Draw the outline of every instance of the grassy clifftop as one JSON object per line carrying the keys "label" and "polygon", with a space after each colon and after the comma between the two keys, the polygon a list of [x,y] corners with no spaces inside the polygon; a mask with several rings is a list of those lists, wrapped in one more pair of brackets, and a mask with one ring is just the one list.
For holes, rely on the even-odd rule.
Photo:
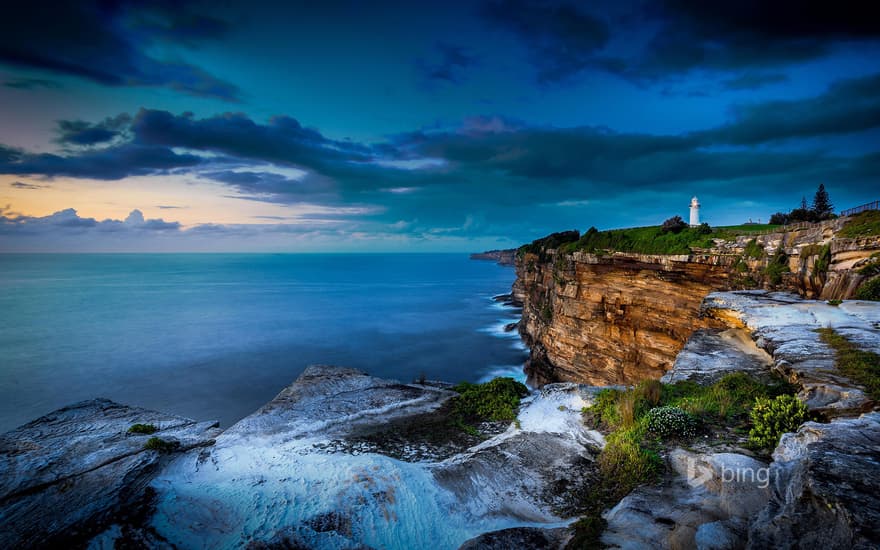
{"label": "grassy clifftop", "polygon": [[715,239],[732,240],[738,236],[752,234],[779,227],[774,225],[747,225],[718,227],[712,228],[706,225],[698,227],[686,227],[676,231],[666,230],[661,226],[652,226],[600,231],[595,228],[591,228],[581,236],[578,231],[569,231],[553,234],[521,247],[520,252],[540,253],[544,249],[557,249],[564,253],[582,251],[599,254],[611,251],[630,252],[648,254],[692,254],[695,248],[711,248]]}

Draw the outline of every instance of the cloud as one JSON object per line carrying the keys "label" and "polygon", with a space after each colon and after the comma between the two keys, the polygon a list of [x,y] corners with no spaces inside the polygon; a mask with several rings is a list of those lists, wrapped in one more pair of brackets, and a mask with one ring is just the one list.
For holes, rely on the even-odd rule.
{"label": "cloud", "polygon": [[696,136],[710,143],[725,143],[741,145],[757,144],[777,140],[853,133],[880,127],[880,73],[869,76],[839,81],[831,85],[826,92],[815,97],[795,100],[779,100],[740,105],[733,110],[733,121],[718,128],[697,133]]}
{"label": "cloud", "polygon": [[228,101],[240,101],[241,94],[237,86],[222,80],[193,65],[175,59],[158,59],[147,53],[159,46],[177,45],[192,46],[202,41],[221,37],[227,32],[229,24],[213,17],[196,13],[188,2],[103,2],[96,0],[54,3],[50,8],[38,2],[16,2],[5,7],[0,23],[0,61],[10,65],[47,71],[60,75],[76,76],[107,86],[154,86],[171,88],[191,95],[216,98]]}
{"label": "cloud", "polygon": [[466,70],[475,65],[477,61],[475,56],[467,52],[465,48],[442,42],[435,45],[435,50],[432,57],[427,59],[421,58],[416,61],[416,67],[424,79],[430,82],[443,82],[453,84],[458,84],[464,81]]}
{"label": "cloud", "polygon": [[108,180],[117,180],[129,176],[167,173],[177,168],[192,167],[202,162],[202,158],[187,154],[177,154],[169,148],[128,143],[102,149],[92,149],[69,155],[62,155],[47,153],[29,153],[0,145],[0,174],[27,175],[49,177],[62,176]]}
{"label": "cloud", "polygon": [[347,161],[369,161],[372,154],[369,147],[346,141],[331,140],[325,137],[317,130],[304,127],[295,119],[287,116],[273,116],[267,124],[258,124],[242,113],[227,113],[207,118],[198,119],[190,114],[174,115],[166,111],[142,109],[134,117],[131,128],[136,142],[152,146],[174,147],[213,152],[240,158],[254,159],[313,168],[318,168],[332,162]]}
{"label": "cloud", "polygon": [[138,210],[133,210],[125,220],[104,219],[102,222],[90,217],[81,217],[75,209],[68,208],[43,217],[26,216],[12,213],[5,209],[0,209],[0,234],[48,234],[57,235],[74,233],[79,235],[85,231],[110,232],[129,231],[127,232],[178,231],[183,228],[179,222],[160,219],[145,219],[142,213]]}
{"label": "cloud", "polygon": [[[697,0],[672,0],[646,5],[613,4],[602,7],[603,19],[570,3],[554,1],[501,0],[487,3],[482,14],[489,22],[513,32],[529,50],[539,81],[558,82],[574,77],[586,69],[606,71],[641,84],[667,80],[695,70],[727,72],[781,67],[822,57],[832,52],[835,45],[851,42],[876,42],[880,36],[880,22],[873,14],[873,6],[866,2],[848,2],[831,9],[825,3],[788,0],[773,2],[749,0],[719,4]],[[730,78],[732,89],[748,89],[778,81],[765,76]]]}
{"label": "cloud", "polygon": [[28,90],[32,90],[41,88],[50,89],[59,89],[63,87],[59,82],[47,79],[31,78],[16,78],[16,79],[4,82],[4,86],[15,89]]}
{"label": "cloud", "polygon": [[9,184],[9,186],[14,188],[28,190],[35,190],[47,188],[48,186],[32,184],[19,181],[14,181]]}
{"label": "cloud", "polygon": [[536,67],[538,80],[542,82],[556,82],[565,80],[596,63],[596,55],[609,41],[611,30],[605,22],[594,16],[583,12],[575,4],[542,2],[527,0],[501,0],[487,3],[482,11],[483,17],[490,22],[512,32],[522,40],[529,50],[532,63]]}
{"label": "cloud", "polygon": [[108,117],[104,121],[94,124],[79,120],[58,120],[58,133],[57,142],[64,145],[81,146],[89,146],[103,144],[121,136],[131,121],[131,117],[124,113],[114,117]]}
{"label": "cloud", "polygon": [[736,77],[726,80],[722,82],[723,87],[728,90],[753,90],[770,85],[785,82],[789,79],[786,75],[779,73],[759,73],[749,72]]}

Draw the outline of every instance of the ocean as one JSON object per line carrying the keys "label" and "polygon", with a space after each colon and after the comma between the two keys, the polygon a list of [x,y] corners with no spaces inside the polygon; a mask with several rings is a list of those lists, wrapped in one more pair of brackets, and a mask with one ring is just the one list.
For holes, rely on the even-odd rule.
{"label": "ocean", "polygon": [[201,420],[219,420],[225,428],[269,401],[310,363],[355,367],[377,376],[409,381],[422,377],[451,381],[481,381],[500,375],[524,378],[521,367],[528,354],[515,332],[504,332],[504,325],[517,320],[520,313],[491,299],[510,290],[514,270],[458,254],[0,254],[0,433],[68,404],[98,396]]}

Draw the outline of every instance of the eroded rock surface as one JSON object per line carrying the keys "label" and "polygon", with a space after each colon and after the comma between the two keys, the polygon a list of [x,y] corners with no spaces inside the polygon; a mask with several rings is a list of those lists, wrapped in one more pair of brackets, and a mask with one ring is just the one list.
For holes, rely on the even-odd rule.
{"label": "eroded rock surface", "polygon": [[158,493],[157,513],[149,525],[166,540],[180,547],[234,548],[243,546],[268,547],[278,544],[299,544],[311,548],[412,548],[417,547],[454,548],[483,532],[516,527],[561,527],[577,510],[574,492],[592,480],[592,461],[602,437],[585,429],[579,419],[584,400],[576,385],[537,395],[522,406],[518,426],[513,422],[504,432],[444,460],[417,459],[406,461],[381,454],[382,448],[361,452],[356,448],[335,447],[330,453],[324,443],[361,436],[364,426],[384,424],[441,410],[452,393],[442,388],[400,383],[371,377],[351,369],[312,367],[274,400],[218,437],[214,447],[182,456],[166,467],[153,484]]}
{"label": "eroded rock surface", "polygon": [[698,330],[692,335],[683,349],[676,358],[673,368],[660,379],[664,383],[673,383],[681,381],[691,381],[704,385],[712,384],[724,376],[736,372],[743,372],[759,379],[768,377],[773,361],[769,354],[755,345],[747,331],[735,328],[724,330],[716,329]]}
{"label": "eroded rock surface", "polygon": [[769,503],[752,522],[749,532],[749,549],[774,548],[874,549],[880,547],[880,413],[874,412],[857,418],[837,419],[827,424],[808,422],[794,434],[785,434],[774,453],[774,461],[771,465],[772,497]]}
{"label": "eroded rock surface", "polygon": [[830,416],[853,415],[870,409],[875,405],[864,389],[840,373],[835,366],[835,351],[822,342],[816,329],[831,327],[863,348],[876,351],[880,345],[880,306],[872,302],[847,301],[836,307],[821,301],[804,300],[793,294],[761,291],[740,291],[709,294],[703,304],[703,313],[733,326],[746,327],[760,347],[773,355],[775,369],[783,376],[802,387],[799,396],[811,410]]}
{"label": "eroded rock surface", "polygon": [[[121,405],[105,399],[94,399],[65,407],[0,436],[0,520],[4,528],[0,531],[0,548],[34,548],[55,545],[67,546],[83,541],[125,512],[126,508],[142,497],[143,491],[167,457],[157,451],[144,449],[145,441],[154,436],[178,446],[178,452],[211,444],[219,431],[215,422],[201,422],[135,407]],[[160,430],[151,435],[129,434],[128,429],[135,423],[152,424]]]}

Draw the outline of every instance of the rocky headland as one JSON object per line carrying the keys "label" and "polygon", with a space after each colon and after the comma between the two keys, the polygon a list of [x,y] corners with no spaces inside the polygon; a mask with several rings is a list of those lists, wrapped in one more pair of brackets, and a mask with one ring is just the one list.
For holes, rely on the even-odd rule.
{"label": "rocky headland", "polygon": [[[876,262],[880,247],[880,235],[847,238],[840,235],[848,219],[840,218],[784,232],[739,236],[729,240],[715,239],[714,246],[684,255],[602,251],[598,252],[566,251],[564,244],[578,241],[579,232],[556,233],[520,250],[517,256],[514,295],[524,306],[519,332],[531,350],[526,372],[534,384],[564,381],[601,385],[627,383],[645,379],[659,379],[672,365],[693,331],[725,326],[710,316],[700,316],[703,299],[712,291],[751,289],[790,291],[808,299],[847,300],[868,277],[862,268]],[[784,266],[771,265],[780,261]]]}
{"label": "rocky headland", "polygon": [[501,250],[492,250],[479,253],[473,253],[470,255],[470,259],[479,260],[493,261],[503,266],[514,266],[517,250],[515,249],[505,249]]}

